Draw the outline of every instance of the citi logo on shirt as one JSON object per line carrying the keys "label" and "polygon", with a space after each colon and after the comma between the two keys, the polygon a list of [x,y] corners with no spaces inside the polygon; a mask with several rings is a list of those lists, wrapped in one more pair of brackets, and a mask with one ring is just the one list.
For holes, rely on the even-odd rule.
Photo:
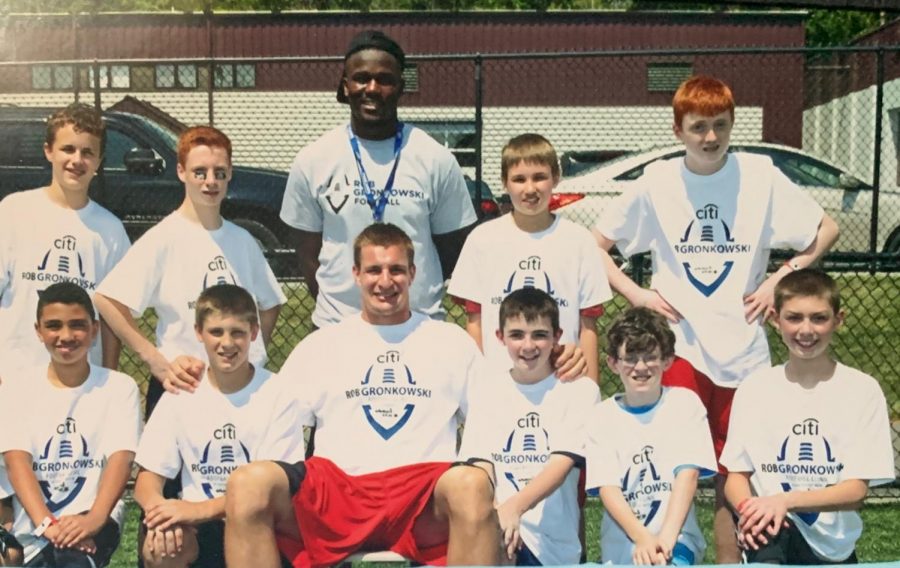
{"label": "citi logo on shirt", "polygon": [[390,439],[404,428],[412,417],[419,399],[432,397],[432,391],[418,384],[409,366],[404,363],[402,354],[399,350],[390,349],[376,355],[373,362],[366,371],[358,387],[349,389],[344,393],[347,399],[358,398],[362,400],[361,409],[370,427],[385,441]]}
{"label": "citi logo on shirt", "polygon": [[207,263],[206,270],[203,278],[202,287],[204,290],[211,286],[222,284],[238,284],[236,279],[233,274],[225,257],[221,255],[217,255],[212,260]]}
{"label": "citi logo on shirt", "polygon": [[[760,464],[760,473],[775,474],[784,492],[800,490],[809,490],[823,488],[840,481],[840,473],[844,466],[834,452],[828,438],[824,435],[822,425],[818,419],[810,417],[793,424],[781,445],[774,461]],[[810,526],[818,519],[819,513],[797,513],[796,517]]]}
{"label": "citi logo on shirt", "polygon": [[631,465],[623,476],[621,488],[624,496],[635,515],[647,527],[657,516],[661,507],[664,494],[672,490],[671,482],[663,480],[654,461],[654,446],[646,445],[631,456]]}
{"label": "citi logo on shirt", "polygon": [[88,279],[86,262],[78,248],[77,239],[71,235],[64,235],[52,240],[46,251],[32,270],[26,270],[21,273],[21,279],[28,281],[43,282],[49,284],[60,282],[72,282],[89,291],[95,289],[96,283]]}
{"label": "citi logo on shirt", "polygon": [[76,420],[68,416],[64,421],[56,426],[54,434],[46,441],[42,450],[32,464],[32,468],[37,478],[46,506],[55,514],[76,499],[84,487],[87,477],[87,470],[104,467],[104,460],[94,458],[91,454],[87,440],[84,436],[79,434]]}
{"label": "citi logo on shirt", "polygon": [[48,249],[37,267],[37,271],[43,271],[52,270],[64,274],[76,274],[82,278],[86,277],[82,256],[77,250],[77,241],[75,237],[71,235],[65,235],[53,240],[51,248]]}
{"label": "citi logo on shirt", "polygon": [[515,491],[519,491],[523,487],[542,469],[549,459],[550,455],[550,444],[549,433],[542,425],[540,413],[536,411],[530,411],[515,420],[515,426],[508,436],[503,446],[497,451],[492,452],[491,458],[498,468],[498,470]]}
{"label": "citi logo on shirt", "polygon": [[526,288],[536,288],[544,291],[554,299],[560,307],[568,307],[568,300],[558,297],[550,276],[543,268],[543,259],[537,255],[531,255],[517,261],[514,269],[507,280],[507,282],[500,295],[492,297],[491,303],[499,305],[505,297],[515,290]]}
{"label": "citi logo on shirt", "polygon": [[688,280],[703,295],[709,297],[726,281],[734,265],[734,258],[740,254],[748,254],[752,252],[751,244],[737,243],[732,233],[732,227],[721,217],[719,208],[716,204],[708,203],[694,211],[694,216],[689,222],[684,232],[674,247],[675,252],[681,255],[683,267]]}
{"label": "citi logo on shirt", "polygon": [[242,465],[249,463],[251,459],[249,450],[238,437],[238,431],[235,425],[231,423],[226,423],[212,431],[211,439],[205,444],[199,462],[190,464],[190,471],[195,474],[199,474],[203,479],[200,484],[202,490],[207,497],[211,499],[224,494],[229,474]]}

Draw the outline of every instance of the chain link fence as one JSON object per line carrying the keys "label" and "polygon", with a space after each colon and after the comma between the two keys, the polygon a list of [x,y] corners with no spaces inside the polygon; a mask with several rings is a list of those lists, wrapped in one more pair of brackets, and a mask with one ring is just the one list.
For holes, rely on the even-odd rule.
{"label": "chain link fence", "polygon": [[[690,74],[705,73],[722,78],[733,87],[738,105],[731,143],[736,149],[768,155],[789,178],[806,189],[841,226],[842,236],[823,266],[838,277],[848,314],[846,325],[836,336],[837,358],[876,377],[884,388],[895,429],[900,428],[900,373],[895,364],[900,323],[900,208],[900,46],[876,48],[800,49],[738,49],[419,57],[410,57],[400,119],[420,126],[453,151],[471,183],[473,200],[479,213],[496,214],[490,203],[503,200],[499,169],[501,148],[510,137],[527,131],[543,133],[555,146],[564,166],[557,213],[590,227],[608,200],[638,180],[647,163],[680,151],[671,129],[671,97],[678,84]],[[184,193],[174,173],[174,134],[186,125],[213,123],[233,140],[236,172],[223,213],[249,230],[262,245],[288,296],[269,348],[270,366],[277,370],[295,345],[310,331],[314,302],[297,273],[286,226],[278,218],[286,173],[297,150],[348,119],[349,109],[334,100],[343,59],[320,58],[131,60],[0,63],[0,124],[21,123],[19,129],[5,129],[0,147],[0,194],[45,184],[51,176],[41,149],[41,138],[22,124],[77,99],[106,110],[110,132],[103,170],[91,195],[120,216],[134,238],[178,205]],[[147,370],[126,349],[120,364],[145,386]],[[627,305],[617,296],[599,322],[601,337],[615,314]],[[647,259],[635,258],[628,264],[636,281],[647,283]],[[615,377],[604,370],[601,387],[607,396],[622,388]],[[153,149],[154,161],[135,167],[133,149]],[[787,356],[778,336],[770,336],[774,360],[781,363]],[[465,315],[448,301],[448,319],[463,325]],[[151,336],[154,321],[151,313],[141,324]],[[116,110],[139,118],[116,120]]]}

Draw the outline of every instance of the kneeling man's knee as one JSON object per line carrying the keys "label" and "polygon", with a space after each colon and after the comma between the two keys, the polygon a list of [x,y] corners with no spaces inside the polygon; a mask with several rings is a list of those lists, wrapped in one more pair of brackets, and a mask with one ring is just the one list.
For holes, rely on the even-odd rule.
{"label": "kneeling man's knee", "polygon": [[226,489],[226,518],[233,519],[241,518],[246,519],[271,514],[271,510],[280,486],[284,484],[279,478],[285,476],[280,468],[272,462],[255,462],[240,467],[230,474]]}
{"label": "kneeling man's knee", "polygon": [[493,486],[486,472],[480,468],[469,466],[456,466],[446,472],[439,482],[443,487],[443,492],[451,517],[458,519],[480,523],[492,518],[494,514],[493,499]]}

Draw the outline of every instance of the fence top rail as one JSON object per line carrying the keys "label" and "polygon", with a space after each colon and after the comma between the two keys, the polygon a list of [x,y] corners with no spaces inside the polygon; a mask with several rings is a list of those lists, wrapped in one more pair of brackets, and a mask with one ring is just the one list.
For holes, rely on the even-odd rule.
{"label": "fence top rail", "polygon": [[[430,61],[450,61],[536,59],[557,59],[611,57],[648,57],[710,55],[756,55],[777,54],[784,55],[797,54],[801,55],[900,52],[900,44],[881,46],[801,47],[741,47],[719,48],[692,48],[637,50],[612,50],[544,52],[496,53],[420,54],[407,56],[407,61],[415,62]],[[155,58],[89,59],[54,60],[0,61],[0,67],[8,67],[30,65],[73,65],[96,64],[100,65],[117,64],[128,65],[157,64],[162,61],[175,64],[199,64],[256,62],[261,63],[314,63],[343,62],[344,55],[328,56],[231,57]]]}

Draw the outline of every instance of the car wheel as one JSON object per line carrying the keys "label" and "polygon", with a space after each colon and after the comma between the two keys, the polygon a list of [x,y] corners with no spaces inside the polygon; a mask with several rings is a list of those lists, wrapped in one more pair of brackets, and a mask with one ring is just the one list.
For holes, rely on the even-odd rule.
{"label": "car wheel", "polygon": [[274,232],[259,221],[251,219],[234,219],[232,222],[248,231],[256,240],[263,251],[280,248],[282,246],[280,240]]}
{"label": "car wheel", "polygon": [[890,236],[887,241],[884,250],[885,253],[897,254],[900,253],[900,228],[896,228]]}

